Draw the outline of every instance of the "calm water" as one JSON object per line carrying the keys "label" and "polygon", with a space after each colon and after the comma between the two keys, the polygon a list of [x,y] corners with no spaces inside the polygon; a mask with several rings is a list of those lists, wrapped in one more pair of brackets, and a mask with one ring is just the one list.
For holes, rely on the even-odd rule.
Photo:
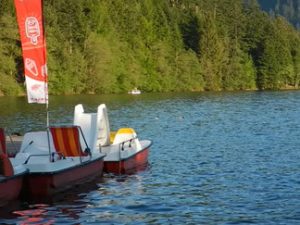
{"label": "calm water", "polygon": [[[51,124],[72,122],[74,104],[83,103],[88,111],[95,111],[98,104],[104,102],[108,107],[112,128],[132,126],[136,129],[141,138],[151,138],[154,142],[150,155],[151,166],[147,171],[131,176],[115,177],[108,175],[75,191],[71,191],[53,199],[27,200],[15,202],[11,206],[1,210],[0,224],[207,224],[300,224],[300,92],[262,92],[170,94],[143,94],[139,96],[120,95],[102,96],[51,97],[50,108]],[[0,125],[21,133],[31,130],[37,130],[45,126],[44,106],[27,104],[23,98],[0,98]]]}

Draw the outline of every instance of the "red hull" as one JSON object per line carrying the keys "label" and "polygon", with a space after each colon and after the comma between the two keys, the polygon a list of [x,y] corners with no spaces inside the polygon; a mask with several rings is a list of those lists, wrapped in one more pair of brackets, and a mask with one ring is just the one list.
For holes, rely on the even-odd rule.
{"label": "red hull", "polygon": [[132,174],[145,169],[148,165],[148,157],[149,147],[126,159],[119,161],[105,161],[104,164],[104,172],[118,174]]}
{"label": "red hull", "polygon": [[2,206],[6,204],[10,201],[17,199],[20,193],[23,181],[23,178],[24,174],[22,175],[6,178],[4,180],[0,182],[0,206]]}
{"label": "red hull", "polygon": [[75,167],[58,172],[54,173],[33,173],[28,175],[25,180],[24,194],[27,196],[49,196],[56,193],[60,192],[73,187],[76,185],[82,184],[96,178],[97,177],[102,175],[103,171],[103,158],[100,158],[97,160],[85,163]]}

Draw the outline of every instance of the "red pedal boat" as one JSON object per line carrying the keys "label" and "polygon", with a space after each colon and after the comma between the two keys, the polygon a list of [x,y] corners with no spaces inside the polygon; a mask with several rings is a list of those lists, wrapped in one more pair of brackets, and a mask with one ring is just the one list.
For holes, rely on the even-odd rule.
{"label": "red pedal boat", "polygon": [[118,174],[131,174],[146,168],[148,164],[148,157],[152,140],[140,140],[133,128],[121,128],[116,132],[110,132],[110,129],[106,105],[102,104],[98,106],[97,113],[85,113],[82,104],[75,106],[74,121],[74,125],[82,126],[83,134],[93,140],[92,143],[101,148],[101,152],[105,154],[104,163],[104,172]]}
{"label": "red pedal boat", "polygon": [[20,150],[12,160],[16,164],[23,164],[29,171],[24,183],[23,193],[29,196],[48,196],[65,190],[79,184],[84,184],[84,183],[102,175],[104,162],[103,161],[105,155],[95,148],[90,148],[79,126],[60,126],[58,127],[50,127],[48,131],[26,133]]}
{"label": "red pedal boat", "polygon": [[13,165],[7,155],[6,148],[5,136],[3,128],[0,128],[0,207],[7,204],[8,203],[13,200],[18,198],[19,195],[22,187],[23,181],[24,176],[27,174],[27,170],[24,166],[20,165]]}

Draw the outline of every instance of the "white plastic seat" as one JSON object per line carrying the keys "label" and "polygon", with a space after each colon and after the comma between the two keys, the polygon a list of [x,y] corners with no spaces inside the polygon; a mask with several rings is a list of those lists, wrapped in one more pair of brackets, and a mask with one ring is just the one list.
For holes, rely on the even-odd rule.
{"label": "white plastic seat", "polygon": [[100,104],[102,105],[98,106],[97,113],[85,113],[82,104],[80,104],[75,106],[74,115],[74,121],[73,125],[80,126],[82,130],[88,144],[91,148],[92,151],[96,149],[101,145],[102,146],[106,146],[110,144],[110,135],[109,137],[110,131],[109,124],[106,107],[105,104]]}

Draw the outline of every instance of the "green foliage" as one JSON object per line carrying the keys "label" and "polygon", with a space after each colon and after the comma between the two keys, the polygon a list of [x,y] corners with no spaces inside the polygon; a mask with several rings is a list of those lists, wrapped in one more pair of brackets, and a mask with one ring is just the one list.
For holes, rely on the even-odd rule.
{"label": "green foliage", "polygon": [[[146,0],[142,1],[136,0],[49,0],[44,2],[44,9],[50,93],[55,94],[104,93],[125,93],[134,87],[149,92],[178,91],[229,90],[298,88],[300,80],[300,34],[282,18],[270,15],[261,11],[256,0]],[[0,0],[0,93],[8,95],[15,95],[24,92],[23,66],[18,32],[13,4],[12,0]]]}
{"label": "green foliage", "polygon": [[[20,43],[18,39],[18,32],[16,28],[16,20],[12,12],[0,12],[0,28],[1,26],[0,35],[0,94],[9,95],[18,95],[22,93],[22,85],[18,85],[17,80],[22,84],[23,80],[19,75],[19,71],[23,65],[21,59],[21,50],[19,46]],[[1,1],[0,6],[0,10],[13,10],[13,6],[11,2],[5,1]]]}
{"label": "green foliage", "polygon": [[279,89],[285,86],[285,81],[293,75],[291,69],[293,64],[290,46],[288,44],[288,34],[285,30],[285,26],[284,22],[279,19],[271,22],[266,28],[266,33],[263,42],[263,48],[261,52],[259,63],[258,84],[260,89]]}

